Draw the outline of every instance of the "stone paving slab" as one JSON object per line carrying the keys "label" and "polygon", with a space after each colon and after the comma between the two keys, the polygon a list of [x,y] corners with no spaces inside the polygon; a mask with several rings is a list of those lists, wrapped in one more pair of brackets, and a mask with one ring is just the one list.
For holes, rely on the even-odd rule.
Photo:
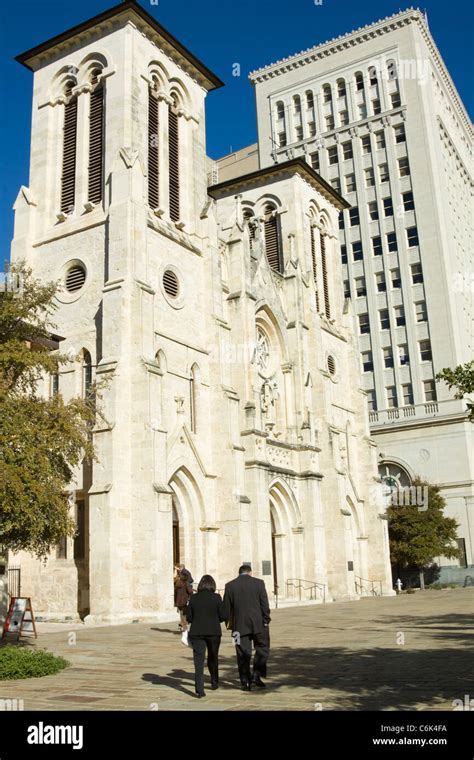
{"label": "stone paving slab", "polygon": [[[98,627],[39,624],[39,639],[25,644],[47,649],[66,658],[72,665],[60,673],[39,679],[0,682],[0,699],[10,698],[23,699],[25,710],[166,710],[259,711],[294,710],[452,710],[452,699],[463,699],[465,694],[474,695],[474,588],[418,592],[412,595],[382,598],[369,598],[354,602],[280,609],[272,612],[269,676],[266,690],[240,691],[233,643],[228,631],[224,633],[220,653],[221,688],[198,701],[194,695],[192,650],[181,645],[176,620],[171,623],[149,623]],[[69,635],[73,629],[76,636],[76,644],[71,646]]]}

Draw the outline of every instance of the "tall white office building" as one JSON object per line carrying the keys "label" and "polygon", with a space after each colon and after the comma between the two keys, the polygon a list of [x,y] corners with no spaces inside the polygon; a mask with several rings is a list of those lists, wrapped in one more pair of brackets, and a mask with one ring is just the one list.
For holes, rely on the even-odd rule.
{"label": "tall white office building", "polygon": [[[453,393],[435,378],[440,369],[465,363],[473,357],[472,302],[472,125],[428,27],[427,19],[419,10],[409,9],[252,72],[250,78],[255,88],[258,124],[258,161],[261,168],[302,155],[351,205],[340,213],[339,221],[344,295],[352,300],[358,336],[363,387],[368,395],[371,431],[378,445],[380,474],[405,486],[418,475],[440,485],[447,502],[447,513],[459,521],[459,544],[464,554],[460,561],[440,558],[443,579],[462,579],[474,561],[474,521],[472,427],[466,418],[466,402],[453,400]],[[219,161],[221,178],[236,173],[257,155],[254,146]]]}

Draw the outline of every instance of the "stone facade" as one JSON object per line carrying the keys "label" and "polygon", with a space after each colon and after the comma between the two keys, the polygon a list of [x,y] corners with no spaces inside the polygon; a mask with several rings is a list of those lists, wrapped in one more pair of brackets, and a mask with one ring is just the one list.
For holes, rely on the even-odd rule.
{"label": "stone facade", "polygon": [[[473,355],[472,125],[421,11],[409,9],[255,71],[250,76],[256,92],[260,167],[302,155],[332,186],[340,190],[353,208],[342,212],[339,229],[343,265],[341,285],[356,313],[362,386],[368,395],[371,431],[378,448],[381,475],[404,487],[417,475],[439,485],[447,502],[446,514],[458,520],[460,545],[466,552],[461,564],[474,567],[474,464],[472,456],[472,426],[467,420],[466,403],[455,399],[445,384],[434,380],[441,368],[453,367],[471,360]],[[457,565],[460,561],[437,558],[440,565]],[[227,158],[222,169],[229,173],[233,164]]]}
{"label": "stone facade", "polygon": [[[77,471],[71,494],[71,508],[76,510],[79,532],[42,565],[22,553],[13,560],[22,567],[22,594],[32,597],[35,613],[47,619],[85,618],[86,622],[121,622],[168,617],[173,606],[173,560],[184,561],[197,581],[204,572],[214,576],[221,590],[243,561],[250,561],[271,592],[288,601],[299,597],[298,583],[304,579],[303,598],[349,599],[367,591],[366,580],[378,582],[383,593],[391,593],[388,545],[374,443],[370,437],[365,393],[360,384],[353,314],[340,289],[341,269],[336,218],[346,203],[303,162],[295,161],[208,188],[210,163],[205,152],[205,96],[219,81],[134,3],[126,2],[111,14],[23,56],[23,62],[35,71],[30,184],[17,195],[12,258],[26,258],[39,279],[61,281],[56,324],[71,362],[60,371],[59,391],[66,398],[86,392],[91,376],[105,382],[94,437],[98,461]],[[90,203],[87,185],[91,72],[97,72],[105,97],[104,189],[102,202]],[[60,213],[64,111],[68,97],[78,97],[74,207]],[[149,89],[158,97],[159,207],[149,205]],[[171,103],[176,110],[179,133],[179,219],[172,218],[171,187],[172,148],[166,126]],[[67,287],[74,270],[85,279],[80,287]]]}

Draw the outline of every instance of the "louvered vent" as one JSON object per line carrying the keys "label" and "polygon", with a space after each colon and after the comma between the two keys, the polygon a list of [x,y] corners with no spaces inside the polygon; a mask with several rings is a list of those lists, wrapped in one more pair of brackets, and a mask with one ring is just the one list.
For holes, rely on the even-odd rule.
{"label": "louvered vent", "polygon": [[169,195],[170,217],[172,221],[179,221],[180,217],[179,159],[179,131],[178,116],[172,106],[169,106]]}
{"label": "louvered vent", "polygon": [[[76,159],[77,108],[77,98],[66,103],[64,113],[63,154],[63,159],[61,189],[61,211],[65,213],[72,213],[74,209],[75,199],[75,181]],[[70,94],[71,88],[66,89],[66,95]]]}
{"label": "louvered vent", "polygon": [[279,243],[278,224],[277,216],[272,211],[266,212],[264,224],[265,244],[267,259],[270,267],[276,271],[281,272],[281,260]]}
{"label": "louvered vent", "polygon": [[67,271],[65,282],[66,290],[71,293],[75,292],[81,289],[85,283],[86,277],[86,273],[85,268],[81,265],[74,265]]}
{"label": "louvered vent", "polygon": [[148,119],[148,200],[149,206],[153,209],[158,208],[159,204],[159,134],[159,122],[158,101],[151,90],[149,90]]}
{"label": "louvered vent", "polygon": [[329,319],[331,318],[331,313],[329,297],[329,291],[327,271],[326,247],[325,244],[325,236],[321,234],[320,236],[321,256],[322,272],[325,312],[326,317]]}
{"label": "louvered vent", "polygon": [[312,260],[313,276],[315,288],[315,293],[316,309],[318,313],[320,308],[319,299],[318,283],[317,272],[317,256],[315,235],[316,228],[312,226],[311,229],[311,252]]}
{"label": "louvered vent", "polygon": [[[92,92],[90,98],[90,117],[89,140],[89,165],[88,188],[88,200],[96,204],[102,202],[103,184],[104,120],[104,89],[101,87]],[[97,74],[92,79],[92,83],[97,80]]]}
{"label": "louvered vent", "polygon": [[330,375],[333,376],[336,374],[336,365],[334,357],[330,355],[327,360],[327,364]]}
{"label": "louvered vent", "polygon": [[250,250],[254,249],[253,248],[256,237],[255,220],[251,211],[248,209],[243,213],[244,221],[247,225],[249,233]]}
{"label": "louvered vent", "polygon": [[163,276],[163,285],[164,289],[168,296],[175,298],[178,296],[179,290],[179,282],[177,277],[175,273],[170,270],[166,270]]}

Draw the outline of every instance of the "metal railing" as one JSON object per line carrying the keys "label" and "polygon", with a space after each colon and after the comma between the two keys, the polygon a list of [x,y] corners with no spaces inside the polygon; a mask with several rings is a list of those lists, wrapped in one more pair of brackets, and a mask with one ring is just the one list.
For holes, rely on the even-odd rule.
{"label": "metal railing", "polygon": [[382,596],[382,580],[371,580],[362,578],[356,575],[354,580],[356,593],[360,595],[373,596]]}
{"label": "metal railing", "polygon": [[18,565],[18,567],[8,567],[8,593],[10,597],[21,597],[21,569]]}
{"label": "metal railing", "polygon": [[312,581],[308,581],[303,579],[288,579],[286,582],[286,597],[288,598],[296,594],[301,602],[303,591],[306,595],[309,591],[309,601],[314,601],[318,599],[318,592],[324,603],[326,599],[326,585]]}

